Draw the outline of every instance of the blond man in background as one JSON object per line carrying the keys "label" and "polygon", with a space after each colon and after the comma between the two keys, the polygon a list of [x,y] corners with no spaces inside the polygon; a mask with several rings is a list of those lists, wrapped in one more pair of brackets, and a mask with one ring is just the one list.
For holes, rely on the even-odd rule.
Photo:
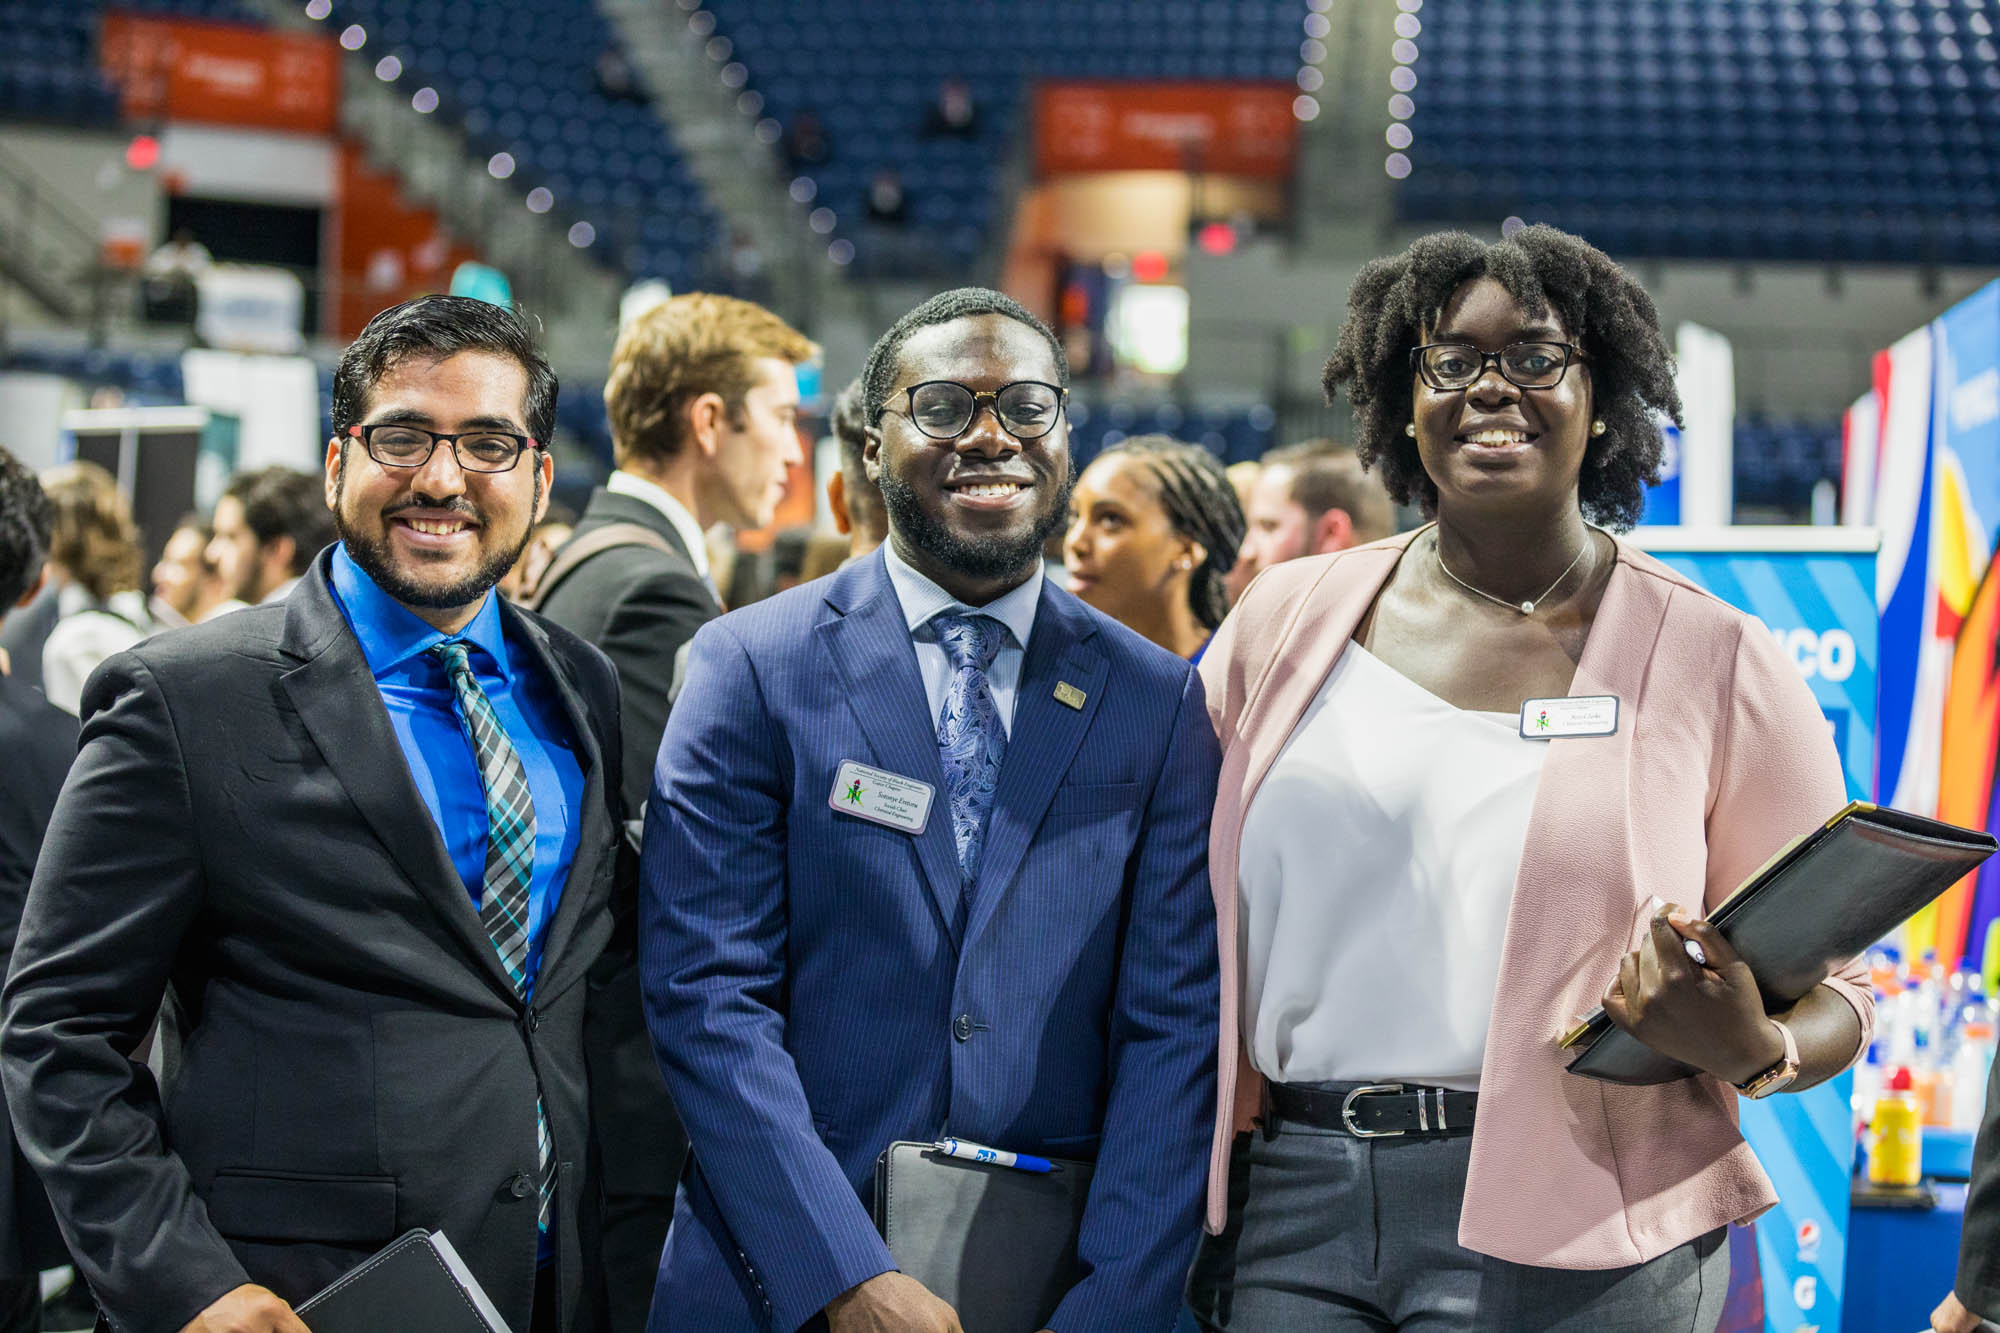
{"label": "blond man in background", "polygon": [[[636,818],[650,789],[652,771],[689,638],[722,610],[703,536],[713,526],[752,530],[770,523],[792,466],[802,462],[795,367],[817,356],[817,347],[775,314],[751,302],[704,292],[672,297],[629,320],[616,342],[605,395],[617,469],[591,496],[572,536],[522,600],[604,651],[617,669],[620,685],[626,810]],[[640,1007],[633,901],[621,893],[613,902],[614,937],[591,976],[592,1006],[584,1038],[592,1069],[593,1131],[598,1140],[606,1192],[603,1251],[613,1333],[644,1327],[687,1142],[658,1070]]]}

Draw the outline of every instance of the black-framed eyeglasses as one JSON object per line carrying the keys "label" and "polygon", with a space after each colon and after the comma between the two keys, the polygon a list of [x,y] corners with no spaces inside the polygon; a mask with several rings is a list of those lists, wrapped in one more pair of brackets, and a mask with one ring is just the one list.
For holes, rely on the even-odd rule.
{"label": "black-framed eyeglasses", "polygon": [[1003,429],[1020,441],[1032,440],[1048,434],[1060,419],[1067,393],[1060,387],[1037,381],[1017,381],[994,391],[979,392],[954,381],[939,380],[921,383],[905,389],[908,405],[905,413],[921,434],[936,440],[954,440],[971,426],[982,403],[990,402]]}
{"label": "black-framed eyeglasses", "polygon": [[1421,345],[1412,349],[1409,357],[1416,372],[1433,390],[1450,391],[1467,389],[1480,378],[1489,362],[1497,365],[1504,379],[1522,389],[1551,388],[1561,382],[1570,363],[1584,359],[1580,349],[1569,343],[1553,341],[1525,341],[1509,344],[1497,353],[1487,353],[1466,342],[1443,342]]}
{"label": "black-framed eyeglasses", "polygon": [[540,447],[540,443],[531,437],[505,432],[487,430],[442,434],[399,422],[349,426],[348,435],[361,440],[370,457],[383,466],[399,468],[419,468],[428,462],[439,443],[449,444],[460,467],[467,472],[504,473],[512,470],[525,450]]}

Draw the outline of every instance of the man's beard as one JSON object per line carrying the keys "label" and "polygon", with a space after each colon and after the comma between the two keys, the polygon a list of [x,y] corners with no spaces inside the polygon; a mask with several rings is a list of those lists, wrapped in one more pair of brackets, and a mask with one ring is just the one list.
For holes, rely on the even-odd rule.
{"label": "man's beard", "polygon": [[891,470],[883,467],[878,474],[878,484],[892,530],[943,565],[978,580],[998,580],[1030,568],[1033,561],[1039,560],[1048,537],[1064,524],[1075,479],[1074,471],[1069,469],[1049,510],[1019,537],[995,534],[972,539],[963,538],[926,510],[916,493]]}
{"label": "man's beard", "polygon": [[[395,562],[387,532],[387,514],[379,535],[366,534],[349,526],[342,508],[345,468],[336,479],[334,517],[337,532],[356,564],[390,597],[408,607],[441,610],[464,607],[478,600],[514,566],[531,539],[542,490],[540,472],[536,471],[530,517],[517,542],[490,556],[471,573],[455,582],[442,585],[423,581],[404,572]],[[473,506],[462,498],[425,506],[429,508],[480,517]]]}

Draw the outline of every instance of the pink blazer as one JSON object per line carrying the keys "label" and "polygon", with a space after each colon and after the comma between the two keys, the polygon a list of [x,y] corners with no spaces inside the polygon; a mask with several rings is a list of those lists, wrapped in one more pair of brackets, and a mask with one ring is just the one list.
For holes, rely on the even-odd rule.
{"label": "pink blazer", "polygon": [[[1620,729],[1610,737],[1553,741],[1541,775],[1503,945],[1458,1241],[1469,1249],[1515,1262],[1574,1269],[1614,1268],[1646,1261],[1726,1223],[1749,1220],[1776,1202],[1775,1190],[1737,1129],[1736,1092],[1709,1075],[1648,1087],[1623,1087],[1566,1074],[1558,1036],[1599,1002],[1624,954],[1642,939],[1652,899],[1712,908],[1785,842],[1828,818],[1846,799],[1841,771],[1824,718],[1800,676],[1760,622],[1708,594],[1655,559],[1623,543],[1570,692],[1620,697]],[[1221,946],[1220,1078],[1206,1223],[1221,1230],[1231,1138],[1258,1115],[1263,1085],[1241,1052],[1237,869],[1243,817],[1261,781],[1415,534],[1275,567],[1261,576],[1223,624],[1199,667],[1224,753],[1211,839],[1211,874]],[[1864,968],[1856,961],[1827,982],[1854,1006],[1867,1041],[1874,1015]]]}

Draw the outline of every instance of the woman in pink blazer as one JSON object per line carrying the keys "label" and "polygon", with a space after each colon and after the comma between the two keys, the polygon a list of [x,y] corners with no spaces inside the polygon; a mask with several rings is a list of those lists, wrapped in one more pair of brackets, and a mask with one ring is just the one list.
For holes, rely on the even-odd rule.
{"label": "woman in pink blazer", "polygon": [[[1436,521],[1386,542],[1274,567],[1255,582],[1213,641],[1201,669],[1225,753],[1210,852],[1223,955],[1222,1080],[1206,1240],[1189,1289],[1202,1328],[1307,1332],[1387,1329],[1712,1330],[1727,1290],[1726,1227],[1769,1208],[1775,1193],[1737,1129],[1737,1098],[1810,1087],[1847,1067],[1867,1042],[1873,1006],[1860,968],[1844,969],[1785,1014],[1765,1015],[1753,978],[1702,917],[1785,842],[1830,817],[1845,795],[1824,717],[1764,627],[1603,530],[1630,525],[1660,461],[1659,415],[1679,417],[1670,362],[1649,297],[1604,255],[1565,233],[1534,226],[1492,246],[1464,234],[1434,235],[1360,272],[1325,380],[1354,401],[1360,456]],[[1639,1040],[1703,1072],[1662,1086],[1625,1087],[1567,1074],[1560,1036],[1598,1003]]]}

